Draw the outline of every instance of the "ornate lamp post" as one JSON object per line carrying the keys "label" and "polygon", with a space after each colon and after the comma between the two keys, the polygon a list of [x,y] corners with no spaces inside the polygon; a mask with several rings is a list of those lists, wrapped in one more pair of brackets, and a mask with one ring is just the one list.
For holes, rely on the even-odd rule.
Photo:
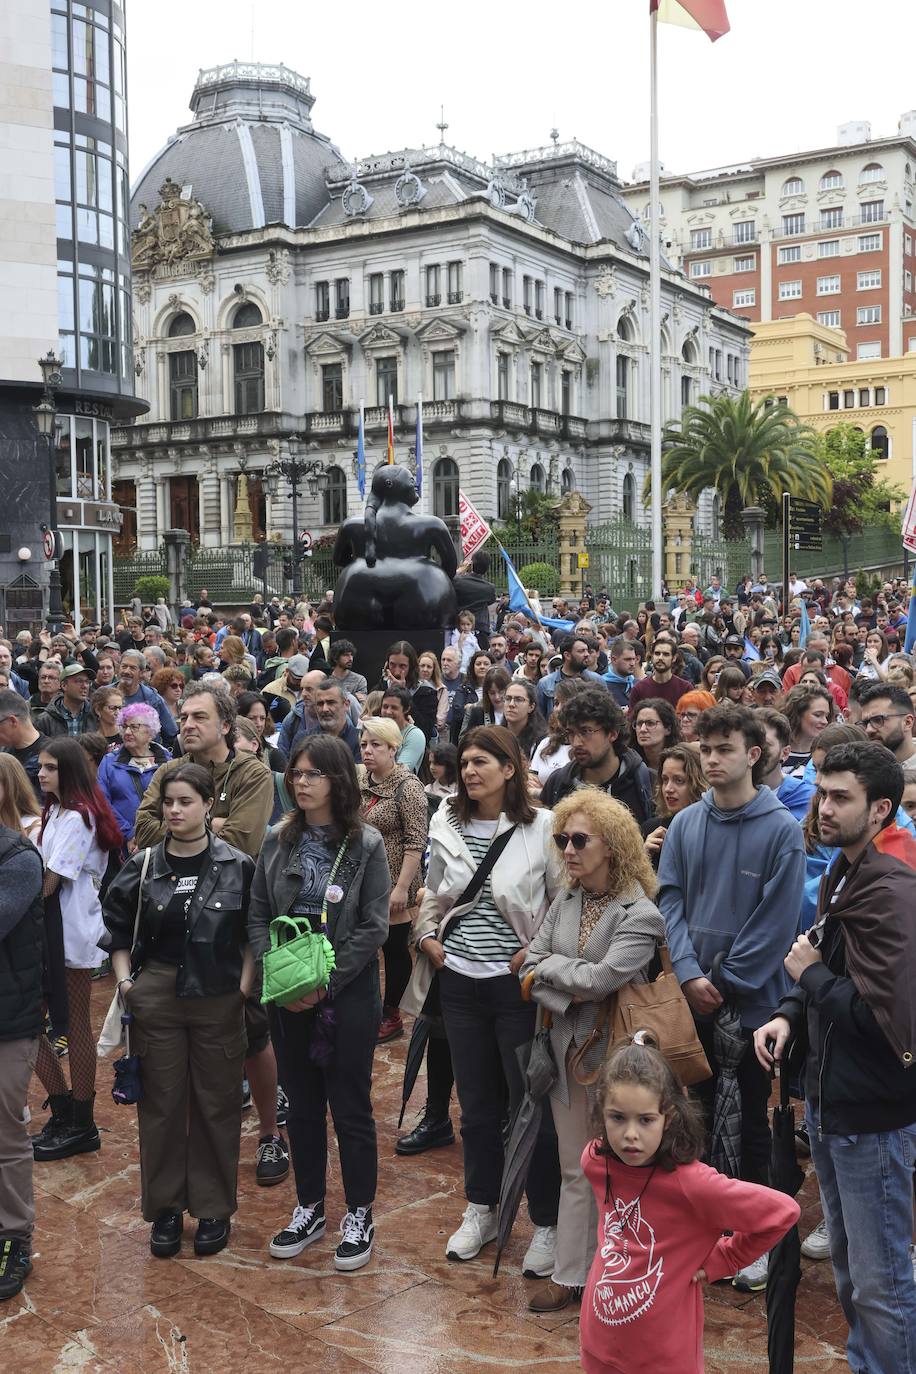
{"label": "ornate lamp post", "polygon": [[304,459],[295,449],[300,436],[292,435],[289,441],[289,457],[279,459],[267,466],[266,472],[276,478],[283,477],[289,482],[291,496],[293,532],[292,559],[292,573],[293,595],[297,597],[301,594],[301,565],[304,554],[300,538],[298,505],[300,482],[305,482],[313,499],[327,488],[329,477],[318,459]]}
{"label": "ornate lamp post", "polygon": [[54,542],[54,557],[50,564],[49,585],[48,626],[52,633],[58,631],[64,619],[58,553],[56,469],[54,450],[54,435],[57,418],[57,412],[54,396],[62,381],[62,361],[50,349],[47,354],[38,360],[43,380],[43,398],[34,408],[37,427],[47,444],[49,483],[49,523],[42,527],[42,532],[49,535]]}

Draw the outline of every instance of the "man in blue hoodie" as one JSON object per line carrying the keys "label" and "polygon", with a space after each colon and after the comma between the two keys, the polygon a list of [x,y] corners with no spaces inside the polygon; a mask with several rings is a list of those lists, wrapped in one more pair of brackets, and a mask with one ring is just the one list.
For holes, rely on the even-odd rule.
{"label": "man in blue hoodie", "polygon": [[[799,901],[806,873],[802,829],[770,789],[759,785],[766,745],[765,728],[754,710],[727,702],[702,713],[695,726],[703,771],[710,788],[701,799],[674,817],[664,842],[659,869],[658,905],[665,920],[673,967],[696,1019],[699,1034],[714,1073],[712,1079],[696,1088],[710,1122],[719,1068],[713,1048],[714,1015],[725,1000],[737,1009],[749,1048],[754,1031],[787,989],[784,955],[795,939]],[[737,1073],[742,1099],[741,1178],[766,1183],[770,1142],[767,1117],[770,1080],[748,1047]],[[757,1274],[751,1287],[765,1287],[765,1267],[761,1283]]]}

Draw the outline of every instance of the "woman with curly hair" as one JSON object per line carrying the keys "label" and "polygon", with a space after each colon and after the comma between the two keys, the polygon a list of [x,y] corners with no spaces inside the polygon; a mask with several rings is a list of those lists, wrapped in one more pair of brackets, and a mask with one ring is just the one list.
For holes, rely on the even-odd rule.
{"label": "woman with curly hair", "polygon": [[534,1293],[528,1307],[537,1312],[559,1312],[580,1294],[587,1278],[596,1242],[597,1218],[592,1190],[580,1167],[582,1152],[591,1137],[589,1095],[583,1082],[601,1063],[607,1051],[606,1030],[579,1065],[572,1063],[578,1047],[583,1046],[600,1024],[599,1013],[609,997],[627,982],[644,980],[659,940],[664,938],[664,922],[653,900],[657,882],[636,823],[627,808],[597,789],[580,789],[559,802],[552,815],[553,840],[565,863],[565,882],[532,940],[519,974],[533,999],[552,1014],[551,1045],[559,1073],[550,1099],[559,1143],[561,1186],[553,1276]]}
{"label": "woman with curly hair", "polygon": [[656,815],[642,824],[641,829],[647,854],[653,867],[657,871],[662,849],[668,828],[677,813],[700,799],[707,787],[702,771],[698,751],[688,744],[680,743],[666,750],[662,755],[653,793]]}
{"label": "woman with curly hair", "polygon": [[804,768],[810,758],[813,744],[822,731],[836,720],[836,705],[828,687],[818,686],[795,686],[788,692],[782,707],[782,712],[788,720],[792,731],[791,751],[784,763],[784,769],[788,772]]}

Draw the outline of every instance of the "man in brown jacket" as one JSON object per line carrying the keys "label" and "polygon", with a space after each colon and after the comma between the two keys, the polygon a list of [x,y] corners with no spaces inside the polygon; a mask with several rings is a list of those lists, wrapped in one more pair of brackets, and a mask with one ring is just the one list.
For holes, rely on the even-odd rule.
{"label": "man in brown jacket", "polygon": [[[160,817],[161,788],[170,771],[180,762],[193,762],[204,767],[212,776],[215,798],[211,813],[213,833],[257,860],[273,808],[274,782],[270,769],[254,755],[233,748],[236,714],[234,698],[218,684],[197,682],[188,684],[181,707],[181,739],[186,752],[178,759],[162,765],[155,773],[138,808],[135,835],[138,848],[155,845],[165,837],[166,829]],[[246,1000],[246,1029],[248,1040],[246,1072],[260,1120],[256,1170],[257,1183],[264,1185],[279,1183],[289,1174],[288,1148],[277,1130],[277,1079],[276,1060],[270,1040],[266,1013],[256,995]]]}

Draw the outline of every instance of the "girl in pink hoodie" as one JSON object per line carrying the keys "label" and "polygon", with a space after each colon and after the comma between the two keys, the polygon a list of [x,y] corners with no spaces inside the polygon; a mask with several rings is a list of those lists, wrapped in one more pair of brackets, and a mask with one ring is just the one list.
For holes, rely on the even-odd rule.
{"label": "girl in pink hoodie", "polygon": [[602,1135],[585,1147],[581,1164],[594,1189],[598,1208],[598,1245],[583,1295],[580,1320],[581,1367],[592,1374],[655,1374],[662,1368],[682,1374],[703,1374],[703,1283],[727,1277],[771,1248],[798,1220],[799,1208],[795,1200],[771,1189],[729,1178],[697,1161],[705,1140],[700,1112],[662,1055],[647,1042],[622,1045],[608,1060],[599,1083],[596,1116]]}

